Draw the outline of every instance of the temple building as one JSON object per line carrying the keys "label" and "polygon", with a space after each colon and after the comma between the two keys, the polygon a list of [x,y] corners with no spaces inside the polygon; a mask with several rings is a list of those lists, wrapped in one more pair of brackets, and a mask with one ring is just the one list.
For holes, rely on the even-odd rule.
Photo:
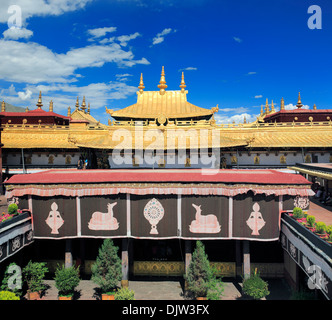
{"label": "temple building", "polygon": [[296,110],[285,110],[285,102],[281,98],[280,109],[277,113],[272,100],[271,105],[267,101],[256,121],[249,123],[244,119],[244,123],[234,124],[218,124],[213,116],[218,112],[218,105],[209,109],[196,106],[187,100],[188,93],[183,73],[180,82],[180,90],[168,90],[163,67],[157,91],[146,91],[142,74],[138,87],[136,103],[120,110],[112,110],[106,107],[106,111],[110,118],[105,125],[90,114],[90,103],[86,104],[85,96],[80,107],[78,97],[73,111],[69,106],[67,116],[55,114],[52,100],[47,112],[43,107],[41,92],[35,109],[24,112],[6,112],[4,101],[2,105],[2,114],[3,171],[8,175],[16,173],[31,172],[54,168],[76,167],[81,155],[89,160],[90,168],[281,168],[285,168],[300,163],[332,162],[332,109],[320,109],[315,106],[311,109],[304,109],[299,95]]}

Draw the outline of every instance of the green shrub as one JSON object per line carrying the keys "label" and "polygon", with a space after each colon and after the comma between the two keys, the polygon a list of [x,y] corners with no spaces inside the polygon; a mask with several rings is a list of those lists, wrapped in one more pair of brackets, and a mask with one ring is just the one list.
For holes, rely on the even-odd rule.
{"label": "green shrub", "polygon": [[323,222],[317,222],[316,225],[316,232],[322,234],[326,232],[326,224]]}
{"label": "green shrub", "polygon": [[72,296],[76,287],[78,286],[80,281],[79,274],[79,267],[75,268],[74,266],[65,268],[64,264],[61,268],[59,265],[55,272],[55,286],[58,290],[60,296]]}
{"label": "green shrub", "polygon": [[115,297],[114,295],[115,300],[135,300],[134,297],[135,292],[134,291],[129,289],[130,288],[122,288],[116,292]]}
{"label": "green shrub", "polygon": [[312,228],[315,226],[315,216],[309,215],[307,217],[307,225]]}
{"label": "green shrub", "polygon": [[208,287],[207,296],[207,300],[220,300],[222,295],[224,291],[224,283],[220,280],[222,279],[213,278],[215,279],[210,280]]}
{"label": "green shrub", "polygon": [[326,230],[327,234],[331,236],[332,234],[332,225],[328,225],[326,228]]}
{"label": "green shrub", "polygon": [[92,275],[91,280],[101,287],[102,293],[107,293],[114,292],[116,289],[120,280],[122,279],[122,267],[121,260],[118,256],[117,252],[119,247],[114,246],[112,239],[105,239],[102,245],[99,249],[98,255],[96,261],[92,266]]}
{"label": "green shrub", "polygon": [[16,282],[12,284],[16,285],[15,286],[17,285],[18,288],[11,289],[9,286],[8,282],[9,278],[13,276],[14,275],[10,272],[9,271],[11,267],[18,267],[16,263],[15,262],[11,262],[7,267],[5,271],[3,280],[0,288],[1,290],[13,292],[16,296],[21,297],[22,293],[22,278],[21,274],[16,274],[16,272],[15,270]]}
{"label": "green shrub", "polygon": [[26,267],[22,270],[24,278],[24,280],[27,284],[29,292],[39,292],[45,289],[45,284],[44,286],[43,280],[45,276],[45,273],[48,272],[48,268],[46,267],[46,263],[42,262],[33,262],[30,260]]}
{"label": "green shrub", "polygon": [[8,213],[11,214],[17,214],[18,212],[18,208],[17,204],[13,203],[9,205],[8,208]]}
{"label": "green shrub", "polygon": [[296,206],[293,210],[293,217],[296,219],[300,219],[304,217],[303,210],[301,208],[297,207]]}
{"label": "green shrub", "polygon": [[255,273],[250,276],[249,278],[244,280],[243,283],[243,293],[251,297],[256,300],[257,300],[261,299],[270,294],[269,290],[268,289],[268,283],[262,279],[261,278],[257,273],[255,270]]}
{"label": "green shrub", "polygon": [[213,272],[210,265],[207,255],[205,253],[205,249],[203,243],[200,241],[196,241],[196,248],[193,253],[192,258],[190,263],[186,274],[184,277],[187,282],[188,286],[188,291],[195,297],[206,297],[209,287],[209,283],[213,278]]}
{"label": "green shrub", "polygon": [[6,291],[0,291],[0,300],[20,300],[20,298],[13,293],[14,292]]}

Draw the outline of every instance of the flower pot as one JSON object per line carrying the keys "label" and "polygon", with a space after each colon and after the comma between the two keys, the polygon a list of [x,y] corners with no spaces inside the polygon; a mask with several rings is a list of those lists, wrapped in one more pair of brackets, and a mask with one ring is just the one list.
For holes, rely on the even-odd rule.
{"label": "flower pot", "polygon": [[71,296],[60,296],[59,295],[58,300],[72,300],[73,297]]}
{"label": "flower pot", "polygon": [[28,292],[28,300],[39,300],[40,298],[40,293],[38,292]]}
{"label": "flower pot", "polygon": [[102,294],[102,300],[115,300],[115,294]]}
{"label": "flower pot", "polygon": [[316,232],[314,233],[322,239],[327,239],[328,237],[329,236],[325,233],[320,233]]}
{"label": "flower pot", "polygon": [[207,300],[207,297],[197,297],[196,300]]}

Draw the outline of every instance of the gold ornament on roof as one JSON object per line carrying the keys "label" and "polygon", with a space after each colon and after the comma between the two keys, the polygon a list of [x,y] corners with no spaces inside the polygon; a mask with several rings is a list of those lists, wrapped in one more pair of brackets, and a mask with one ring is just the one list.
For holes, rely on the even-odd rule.
{"label": "gold ornament on roof", "polygon": [[162,96],[165,92],[166,87],[167,88],[165,77],[164,66],[162,66],[162,69],[160,81],[158,87],[160,89],[160,93]]}
{"label": "gold ornament on roof", "polygon": [[181,83],[180,84],[181,92],[184,93],[185,91],[186,85],[184,79],[184,74],[182,71]]}
{"label": "gold ornament on roof", "polygon": [[42,105],[43,107],[42,100],[42,95],[40,90],[39,97],[38,101],[36,105],[38,108],[39,109],[41,109]]}
{"label": "gold ornament on roof", "polygon": [[317,110],[316,104],[314,104],[313,109],[313,110]]}
{"label": "gold ornament on roof", "polygon": [[165,115],[164,114],[160,114],[157,119],[159,124],[164,125],[167,119]]}
{"label": "gold ornament on roof", "polygon": [[145,87],[143,81],[143,75],[141,72],[139,87],[138,85],[139,91],[141,94],[142,94]]}
{"label": "gold ornament on roof", "polygon": [[297,105],[296,105],[298,109],[302,108],[303,105],[302,104],[301,100],[300,91],[298,95],[298,100]]}
{"label": "gold ornament on roof", "polygon": [[68,108],[67,117],[71,117],[71,110],[70,105]]}
{"label": "gold ornament on roof", "polygon": [[76,104],[75,106],[77,111],[79,108],[79,97],[77,97]]}
{"label": "gold ornament on roof", "polygon": [[6,102],[2,101],[1,110],[1,112],[5,112],[5,103]]}
{"label": "gold ornament on roof", "polygon": [[53,102],[51,99],[49,106],[49,112],[53,112]]}
{"label": "gold ornament on roof", "polygon": [[274,103],[273,105],[273,101],[272,99],[271,106],[271,112],[274,113],[275,112]]}
{"label": "gold ornament on roof", "polygon": [[269,112],[269,108],[268,99],[266,99],[265,112],[267,115]]}
{"label": "gold ornament on roof", "polygon": [[83,96],[83,102],[82,100],[81,110],[85,112],[86,106],[85,96]]}
{"label": "gold ornament on roof", "polygon": [[284,98],[281,99],[280,109],[283,110],[285,109],[284,100]]}

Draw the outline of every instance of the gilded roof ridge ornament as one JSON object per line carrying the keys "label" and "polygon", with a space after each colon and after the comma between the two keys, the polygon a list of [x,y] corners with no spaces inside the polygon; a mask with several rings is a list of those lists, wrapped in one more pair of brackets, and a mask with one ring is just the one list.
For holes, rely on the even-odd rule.
{"label": "gilded roof ridge ornament", "polygon": [[79,97],[77,97],[76,104],[75,106],[77,111],[79,108]]}
{"label": "gilded roof ridge ornament", "polygon": [[83,96],[83,101],[82,102],[81,109],[84,113],[85,112],[86,106],[85,96]]}
{"label": "gilded roof ridge ornament", "polygon": [[162,66],[162,69],[160,81],[158,87],[160,89],[160,93],[162,96],[165,92],[166,87],[167,88],[165,77],[164,66]]}
{"label": "gilded roof ridge ornament", "polygon": [[89,101],[88,106],[87,112],[90,116],[90,103]]}
{"label": "gilded roof ridge ornament", "polygon": [[263,109],[263,105],[261,105],[261,108],[260,115],[263,115],[264,113]]}
{"label": "gilded roof ridge ornament", "polygon": [[68,108],[67,117],[71,117],[71,110],[70,105]]}
{"label": "gilded roof ridge ornament", "polygon": [[186,84],[185,83],[184,76],[184,72],[182,72],[181,81],[180,86],[182,94],[183,93],[185,93]]}
{"label": "gilded roof ridge ornament", "polygon": [[285,110],[284,99],[282,96],[280,107],[280,110]]}
{"label": "gilded roof ridge ornament", "polygon": [[1,112],[5,112],[5,103],[3,99],[1,106]]}
{"label": "gilded roof ridge ornament", "polygon": [[143,81],[143,73],[141,73],[139,86],[138,87],[140,93],[142,94],[145,87]]}
{"label": "gilded roof ridge ornament", "polygon": [[53,112],[53,101],[51,100],[49,104],[49,112]]}
{"label": "gilded roof ridge ornament", "polygon": [[297,105],[296,105],[298,109],[302,108],[303,105],[301,101],[300,91],[298,95],[298,100]]}
{"label": "gilded roof ridge ornament", "polygon": [[275,113],[275,109],[274,106],[273,101],[272,99],[271,106],[271,113]]}
{"label": "gilded roof ridge ornament", "polygon": [[313,110],[317,110],[317,107],[315,103],[313,106]]}
{"label": "gilded roof ridge ornament", "polygon": [[266,116],[269,112],[269,109],[268,98],[266,100],[265,110]]}
{"label": "gilded roof ridge ornament", "polygon": [[42,101],[42,94],[40,90],[39,94],[39,98],[38,101],[36,105],[38,108],[39,109],[43,109],[41,107],[43,106]]}

